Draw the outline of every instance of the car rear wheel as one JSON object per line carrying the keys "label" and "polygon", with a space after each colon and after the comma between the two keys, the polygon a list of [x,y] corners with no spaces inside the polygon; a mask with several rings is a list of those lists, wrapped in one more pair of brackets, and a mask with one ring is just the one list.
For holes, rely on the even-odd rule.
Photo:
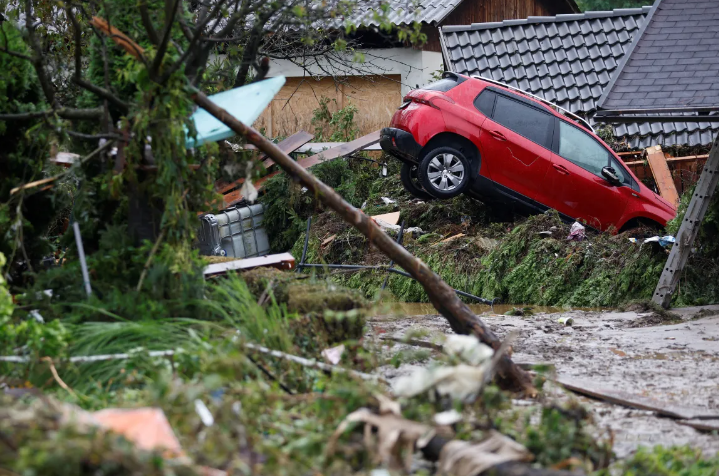
{"label": "car rear wheel", "polygon": [[451,147],[443,146],[431,150],[424,154],[419,166],[418,175],[419,182],[423,189],[434,197],[443,199],[455,197],[465,191],[469,183],[470,169],[470,162],[461,152]]}
{"label": "car rear wheel", "polygon": [[401,181],[405,189],[413,196],[424,200],[428,200],[434,198],[422,188],[418,180],[418,166],[404,162],[402,166],[400,174]]}

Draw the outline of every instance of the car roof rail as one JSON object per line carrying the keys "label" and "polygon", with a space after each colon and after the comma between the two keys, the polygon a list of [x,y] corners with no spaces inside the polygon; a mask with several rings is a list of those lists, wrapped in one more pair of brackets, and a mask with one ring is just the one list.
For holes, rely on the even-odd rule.
{"label": "car roof rail", "polygon": [[561,114],[571,119],[595,133],[595,131],[588,121],[562,107],[543,98],[510,85],[493,79],[478,75],[474,75],[470,77],[477,79],[493,84],[495,84],[532,98],[550,107]]}

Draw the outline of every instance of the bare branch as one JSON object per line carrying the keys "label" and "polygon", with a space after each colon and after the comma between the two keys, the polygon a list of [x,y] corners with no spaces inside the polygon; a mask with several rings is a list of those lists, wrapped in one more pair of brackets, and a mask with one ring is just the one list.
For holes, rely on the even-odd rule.
{"label": "bare branch", "polygon": [[36,119],[56,115],[64,119],[73,120],[97,120],[102,118],[103,111],[102,108],[86,109],[61,108],[59,109],[52,109],[44,111],[10,114],[0,114],[0,120],[5,121],[19,121]]}
{"label": "bare branch", "polygon": [[29,61],[33,61],[33,57],[17,52],[6,49],[9,43],[8,39],[7,34],[4,28],[4,22],[0,22],[0,31],[2,31],[4,42],[4,47],[0,48],[0,52],[3,52],[11,56],[15,57]]}
{"label": "bare branch", "polygon": [[25,16],[27,33],[30,44],[33,51],[32,62],[42,89],[49,103],[53,106],[57,106],[54,87],[44,68],[42,49],[35,34],[35,26],[33,22],[33,17],[32,0],[25,0]]}
{"label": "bare branch", "polygon": [[139,5],[139,9],[142,22],[144,27],[151,42],[156,46],[160,43],[159,37],[153,25],[148,9],[146,0],[142,0]]}
{"label": "bare branch", "polygon": [[121,135],[109,133],[101,134],[87,134],[69,130],[64,131],[69,135],[80,139],[89,140],[109,139],[118,140],[122,139]]}
{"label": "bare branch", "polygon": [[166,0],[166,5],[173,5],[171,10],[166,12],[166,17],[164,34],[150,69],[150,78],[156,78],[159,69],[168,47],[174,22],[179,6],[180,0],[175,0],[171,3],[173,0]]}
{"label": "bare branch", "polygon": [[100,87],[86,80],[82,79],[82,33],[80,25],[72,11],[70,5],[66,9],[67,15],[73,25],[75,46],[75,74],[73,80],[77,85],[91,92],[102,99],[106,100],[113,104],[120,109],[123,114],[129,113],[129,105],[107,90]]}

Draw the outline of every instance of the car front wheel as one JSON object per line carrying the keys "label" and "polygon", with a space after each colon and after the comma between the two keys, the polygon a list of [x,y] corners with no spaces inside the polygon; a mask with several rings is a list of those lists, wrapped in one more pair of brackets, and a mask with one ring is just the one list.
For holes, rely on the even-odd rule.
{"label": "car front wheel", "polygon": [[423,189],[436,198],[444,199],[454,197],[465,191],[469,183],[470,167],[470,162],[461,152],[451,147],[443,146],[431,150],[426,153],[420,163],[418,173],[418,179]]}

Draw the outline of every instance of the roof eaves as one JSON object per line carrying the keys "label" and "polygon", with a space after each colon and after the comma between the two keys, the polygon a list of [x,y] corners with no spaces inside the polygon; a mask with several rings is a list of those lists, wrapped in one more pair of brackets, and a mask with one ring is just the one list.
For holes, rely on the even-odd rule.
{"label": "roof eaves", "polygon": [[463,25],[443,26],[443,31],[451,33],[453,32],[474,31],[513,26],[546,23],[555,23],[593,19],[618,17],[623,16],[630,16],[649,13],[653,8],[652,6],[646,6],[639,8],[631,8],[615,9],[611,11],[596,11],[581,13],[565,14],[561,14],[554,16],[531,16],[525,19],[513,20],[505,20],[500,22],[474,23],[470,25]]}
{"label": "roof eaves", "polygon": [[639,30],[635,34],[631,44],[625,53],[621,61],[604,90],[601,96],[597,102],[597,109],[603,109],[603,104],[614,87],[617,80],[622,73],[633,52],[643,35],[647,27],[650,23],[658,7],[662,0],[655,0],[655,2],[652,6]]}
{"label": "roof eaves", "polygon": [[453,63],[450,58],[446,43],[443,33],[443,27],[439,26],[439,39],[445,66],[446,69],[450,71],[455,72],[455,68]]}
{"label": "roof eaves", "polygon": [[450,9],[446,9],[446,11],[441,15],[437,18],[432,21],[431,24],[433,24],[438,25],[442,23],[446,17],[459,7],[463,2],[463,0],[459,0],[456,5],[452,8]]}

